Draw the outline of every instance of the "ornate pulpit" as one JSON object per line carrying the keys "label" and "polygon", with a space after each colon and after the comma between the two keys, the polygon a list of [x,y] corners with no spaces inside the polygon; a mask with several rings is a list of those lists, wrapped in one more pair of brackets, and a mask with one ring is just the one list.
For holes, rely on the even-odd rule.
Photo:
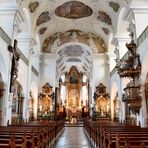
{"label": "ornate pulpit", "polygon": [[134,41],[133,38],[133,33],[131,33],[132,39],[130,43],[128,45],[126,42],[126,46],[128,50],[128,57],[125,59],[119,60],[118,58],[117,62],[117,66],[116,66],[118,73],[121,78],[129,78],[130,80],[130,81],[126,86],[124,89],[124,93],[122,99],[125,105],[125,119],[127,123],[130,123],[134,116],[134,120],[136,121],[136,114],[139,114],[141,106],[142,106],[141,88],[140,80],[141,68],[140,56],[138,55],[136,49],[137,51],[137,46]]}

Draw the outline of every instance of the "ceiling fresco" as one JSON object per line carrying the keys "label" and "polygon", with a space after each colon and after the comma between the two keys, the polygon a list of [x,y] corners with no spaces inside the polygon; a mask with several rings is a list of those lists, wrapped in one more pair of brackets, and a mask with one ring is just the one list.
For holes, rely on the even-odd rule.
{"label": "ceiling fresco", "polygon": [[[97,54],[107,52],[112,49],[109,48],[111,43],[112,38],[112,34],[116,32],[119,15],[122,9],[128,7],[130,0],[16,0],[20,2],[20,8],[27,9],[30,15],[31,24],[31,28],[34,34],[38,34],[40,42],[41,48],[41,52],[46,53],[57,53],[58,57],[56,62],[59,75],[65,72],[72,66],[71,63],[77,64],[76,66],[82,71],[88,73],[91,71],[92,61],[92,53]],[[73,45],[80,45],[84,46],[84,49],[79,49],[79,47]]]}
{"label": "ceiling fresco", "polygon": [[95,49],[96,47],[98,53],[101,53],[106,51],[106,47],[104,42],[102,38],[98,37],[95,35],[91,33],[88,33],[82,32],[78,30],[69,30],[69,31],[57,33],[49,37],[44,41],[42,49],[43,52],[49,52],[47,53],[54,51],[55,51],[62,45],[66,43],[72,42],[76,42],[77,44],[77,42],[82,43],[87,45],[91,48],[94,48],[95,45]]}
{"label": "ceiling fresco", "polygon": [[[94,50],[95,53],[101,53],[108,50],[111,34],[116,32],[118,17],[122,8],[127,8],[131,0],[59,0],[17,0],[22,2],[19,3],[22,9],[26,8],[30,14],[32,29],[34,33],[38,33],[43,53],[44,52],[56,52],[56,48],[66,43],[71,42],[77,42],[85,44],[91,46]],[[67,31],[70,30],[81,30],[80,32],[76,31]]]}
{"label": "ceiling fresco", "polygon": [[107,35],[108,35],[110,31],[109,30],[108,28],[102,27],[103,32]]}
{"label": "ceiling fresco", "polygon": [[93,12],[91,8],[83,3],[78,1],[70,1],[68,2],[67,2],[63,4],[56,8],[55,13],[57,16],[62,17],[68,18],[71,19],[76,19],[90,16],[90,14],[91,16]]}
{"label": "ceiling fresco", "polygon": [[41,14],[38,18],[36,24],[38,27],[41,23],[42,24],[50,20],[51,19],[49,15],[49,12],[47,11],[42,13]]}
{"label": "ceiling fresco", "polygon": [[[115,32],[115,30],[117,27],[117,19],[121,9],[129,5],[130,0],[75,0],[24,0],[20,0],[21,2],[21,7],[23,8],[27,8],[30,13],[32,24],[33,30],[39,34],[40,42],[42,47],[44,46],[45,48],[45,40],[58,32],[65,32],[69,30],[80,30],[83,32],[89,32],[96,35],[97,36],[102,38],[106,45],[106,52],[108,49],[108,44],[110,41],[110,35]],[[78,42],[86,43],[88,39],[87,38],[87,34],[86,37],[78,35],[73,32],[73,35],[71,36],[71,40]],[[60,43],[64,44],[64,42],[67,43],[68,39],[68,35],[66,38],[65,34],[63,39],[61,33],[60,35]],[[49,48],[48,50],[44,48],[45,49],[41,51],[45,51],[49,52]],[[102,52],[103,50],[99,51],[98,53]],[[53,44],[56,45],[57,43]]]}
{"label": "ceiling fresco", "polygon": [[41,28],[39,31],[40,35],[44,34],[44,32],[48,29],[45,27]]}
{"label": "ceiling fresco", "polygon": [[115,12],[119,12],[118,11],[120,7],[121,6],[117,3],[113,2],[109,2],[109,4]]}
{"label": "ceiling fresco", "polygon": [[99,11],[98,14],[98,20],[99,20],[106,23],[106,24],[111,25],[112,25],[112,21],[110,17],[107,13],[103,11]]}
{"label": "ceiling fresco", "polygon": [[31,13],[33,13],[39,5],[39,2],[33,2],[29,4],[29,9]]}

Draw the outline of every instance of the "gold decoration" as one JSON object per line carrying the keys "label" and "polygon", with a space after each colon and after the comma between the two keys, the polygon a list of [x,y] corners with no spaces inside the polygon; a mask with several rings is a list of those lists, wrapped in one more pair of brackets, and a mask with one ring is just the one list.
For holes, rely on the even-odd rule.
{"label": "gold decoration", "polygon": [[110,101],[109,96],[106,90],[106,88],[101,82],[96,88],[96,90],[94,94],[95,106],[96,111],[98,116],[101,117],[109,117],[110,115]]}
{"label": "gold decoration", "polygon": [[123,60],[118,61],[117,66],[118,73],[120,77],[128,77],[133,79],[127,84],[126,88],[124,88],[124,92],[122,101],[126,103],[129,108],[134,114],[138,113],[138,115],[140,110],[142,103],[141,105],[142,99],[140,89],[139,79],[141,72],[141,67],[140,58],[136,51],[137,47],[135,43],[134,42],[133,37],[133,33],[131,33],[132,40],[131,43],[127,44],[126,42],[126,46],[128,49],[128,58]]}

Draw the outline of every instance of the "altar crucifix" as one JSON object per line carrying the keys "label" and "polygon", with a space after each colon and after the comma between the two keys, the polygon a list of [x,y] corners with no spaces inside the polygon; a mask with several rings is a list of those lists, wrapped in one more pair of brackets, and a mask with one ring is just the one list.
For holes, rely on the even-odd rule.
{"label": "altar crucifix", "polygon": [[20,58],[20,53],[18,53],[17,48],[17,40],[14,40],[14,44],[13,48],[10,44],[8,47],[8,51],[12,53],[13,57],[12,55],[12,62],[11,71],[10,86],[10,92],[12,92],[12,85],[13,87],[15,83],[18,76],[18,62]]}

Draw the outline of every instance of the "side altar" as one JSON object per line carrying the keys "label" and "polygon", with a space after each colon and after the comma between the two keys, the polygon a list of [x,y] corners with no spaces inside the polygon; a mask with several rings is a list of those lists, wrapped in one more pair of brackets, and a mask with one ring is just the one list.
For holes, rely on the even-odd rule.
{"label": "side altar", "polygon": [[42,91],[39,95],[38,100],[38,117],[39,121],[41,118],[42,120],[46,119],[50,119],[54,118],[54,111],[55,113],[54,108],[54,92],[52,90],[52,85],[51,87],[49,83],[47,83],[42,87]]}

